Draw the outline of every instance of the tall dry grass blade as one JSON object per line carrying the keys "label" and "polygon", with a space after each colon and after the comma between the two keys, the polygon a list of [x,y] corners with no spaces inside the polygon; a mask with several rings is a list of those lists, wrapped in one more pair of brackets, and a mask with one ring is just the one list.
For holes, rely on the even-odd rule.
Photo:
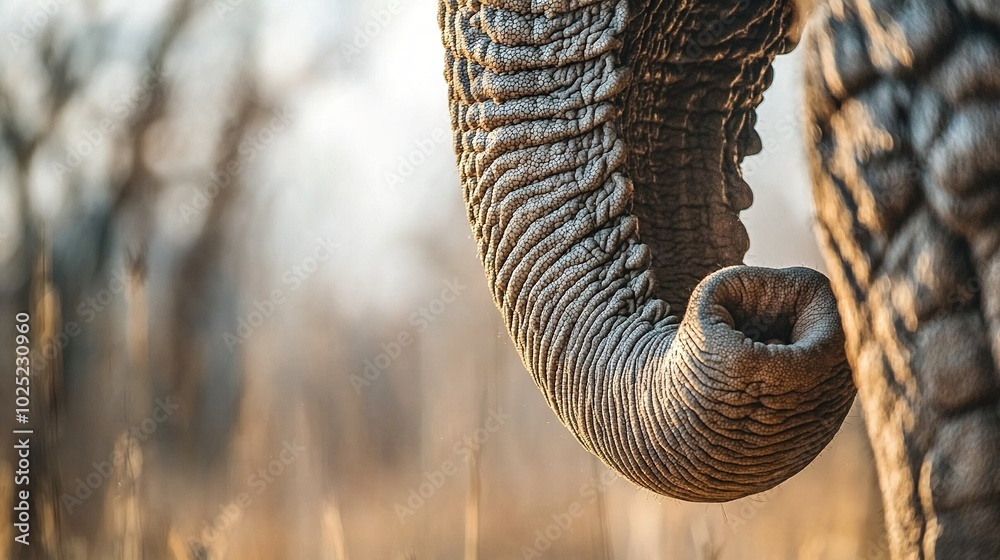
{"label": "tall dry grass blade", "polygon": [[148,342],[148,296],[146,286],[146,262],[145,249],[139,249],[136,253],[128,252],[126,256],[126,290],[125,295],[126,313],[125,344],[129,373],[123,390],[129,393],[131,402],[128,411],[132,416],[126,416],[127,425],[132,425],[136,421],[149,416],[152,411],[152,390],[148,362],[149,351]]}
{"label": "tall dry grass blade", "polygon": [[699,560],[718,560],[721,556],[722,547],[721,544],[716,544],[712,536],[710,527],[704,517],[698,517],[692,521],[690,528],[691,536],[697,552]]}
{"label": "tall dry grass blade", "polygon": [[467,464],[469,475],[469,481],[466,498],[465,509],[465,529],[464,560],[478,560],[479,542],[479,517],[480,489],[479,456],[478,451],[473,451]]}
{"label": "tall dry grass blade", "polygon": [[[609,537],[610,531],[610,525],[606,495],[607,489],[597,493],[596,505],[599,525],[596,532],[597,542],[592,546],[601,553],[601,558],[607,559],[611,558],[610,541]],[[601,470],[601,465],[596,457],[590,457],[590,463],[592,480],[600,480],[602,475]]]}
{"label": "tall dry grass blade", "polygon": [[322,526],[323,540],[323,550],[324,557],[330,560],[349,560],[347,552],[341,513],[339,501],[333,491],[326,501]]}
{"label": "tall dry grass blade", "polygon": [[121,464],[117,465],[106,484],[105,499],[105,534],[115,559],[128,560],[140,560],[143,556],[143,524],[142,507],[139,491],[139,484],[143,469],[143,453],[136,440],[127,436],[116,439],[114,451],[117,456],[123,457]]}
{"label": "tall dry grass blade", "polygon": [[[36,255],[29,295],[29,307],[31,311],[31,332],[36,333],[35,348],[45,349],[44,353],[36,351],[35,358],[42,356],[41,366],[32,372],[33,383],[37,383],[31,405],[32,442],[40,441],[41,445],[32,449],[34,471],[31,482],[39,544],[45,558],[62,558],[63,554],[61,511],[58,500],[60,494],[58,464],[59,442],[61,431],[59,403],[62,392],[62,343],[58,338],[63,329],[59,293],[52,282],[51,246],[47,235],[41,233],[39,242],[40,252]],[[51,357],[47,349],[55,349]],[[36,358],[32,364],[40,363]]]}
{"label": "tall dry grass blade", "polygon": [[167,548],[170,555],[170,560],[194,560],[191,553],[187,542],[173,526],[168,531],[167,544]]}
{"label": "tall dry grass blade", "polygon": [[[481,449],[471,449],[466,467],[468,471],[468,485],[466,495],[464,517],[464,560],[477,560],[479,555],[480,527],[480,502],[481,498],[480,457]],[[498,364],[501,356],[499,339],[494,341],[492,354],[485,368],[487,374],[485,382],[479,381],[477,389],[480,395],[476,426],[482,426],[487,417],[487,409],[491,408],[495,411],[498,407],[497,396]]]}
{"label": "tall dry grass blade", "polygon": [[5,461],[0,461],[0,504],[4,505],[2,514],[0,512],[0,560],[4,560],[10,558],[11,552],[10,548],[14,542],[12,510],[8,505],[12,504],[13,488],[13,469],[10,464]]}

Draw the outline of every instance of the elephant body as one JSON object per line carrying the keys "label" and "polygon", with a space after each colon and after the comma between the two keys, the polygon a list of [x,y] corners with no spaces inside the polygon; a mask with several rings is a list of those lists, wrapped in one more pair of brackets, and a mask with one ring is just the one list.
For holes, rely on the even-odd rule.
{"label": "elephant body", "polygon": [[1000,5],[995,2],[879,2],[877,20],[860,0],[840,9],[831,3],[820,10],[808,49],[807,77],[810,142],[818,231],[847,333],[847,353],[853,367],[878,470],[892,552],[896,558],[1000,558],[1000,240]]}
{"label": "elephant body", "polygon": [[[628,479],[659,494],[695,501],[726,501],[769,489],[802,469],[830,442],[853,400],[857,383],[877,458],[894,555],[899,558],[987,557],[1000,550],[998,488],[997,365],[1000,360],[1000,265],[996,176],[1000,166],[998,102],[988,102],[1000,83],[996,7],[972,0],[943,7],[914,0],[895,10],[864,0],[832,2],[818,10],[809,50],[810,133],[820,236],[833,272],[833,292],[825,276],[804,268],[778,270],[741,266],[749,241],[737,214],[751,205],[752,195],[739,170],[743,157],[761,151],[754,110],[772,79],[771,60],[796,46],[795,7],[791,1],[441,0],[439,6],[454,143],[469,219],[492,294],[526,367],[562,422],[584,446]],[[974,294],[957,300],[953,290],[978,277]]]}

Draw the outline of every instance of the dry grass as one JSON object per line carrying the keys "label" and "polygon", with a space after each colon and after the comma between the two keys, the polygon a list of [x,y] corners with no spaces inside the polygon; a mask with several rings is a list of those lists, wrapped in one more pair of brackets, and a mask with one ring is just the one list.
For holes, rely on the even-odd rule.
{"label": "dry grass", "polygon": [[[878,539],[880,522],[867,447],[858,413],[852,413],[840,435],[810,468],[773,492],[723,505],[686,504],[661,498],[611,477],[557,424],[504,339],[480,336],[497,327],[484,290],[474,287],[374,383],[358,395],[348,379],[383,340],[392,340],[395,320],[357,335],[350,325],[336,323],[336,310],[316,307],[324,286],[318,284],[290,301],[285,321],[265,323],[239,358],[244,367],[239,413],[230,426],[232,435],[215,464],[199,464],[170,442],[172,431],[202,430],[198,425],[167,423],[146,441],[124,438],[128,426],[109,426],[105,436],[94,425],[85,430],[91,439],[71,450],[62,438],[52,451],[58,458],[51,483],[58,495],[72,491],[74,478],[86,476],[107,445],[124,459],[78,511],[50,510],[44,545],[53,558],[171,558],[179,560],[298,558],[524,558],[533,547],[544,558],[692,558],[736,560],[753,558],[870,559],[882,558],[865,540]],[[153,410],[148,394],[129,385],[145,383],[142,377],[114,376],[124,396],[139,403],[89,403],[135,410]],[[260,487],[254,474],[274,463],[289,440],[300,442],[307,450]],[[511,416],[493,433],[480,430],[494,409]],[[83,424],[92,411],[68,406],[62,421]],[[134,292],[113,316],[135,320],[128,307],[147,299]],[[422,502],[401,521],[396,508],[423,492]],[[126,342],[136,336],[122,331],[122,345],[131,357],[146,352]],[[567,528],[553,520],[578,511]],[[250,499],[247,507],[232,508],[245,493]],[[442,480],[432,491],[422,491],[428,480]],[[207,536],[203,529],[214,523],[218,530]],[[54,422],[52,434],[66,432]],[[484,380],[475,373],[492,371]],[[256,276],[267,285],[267,273]],[[6,481],[0,493],[10,495]]]}

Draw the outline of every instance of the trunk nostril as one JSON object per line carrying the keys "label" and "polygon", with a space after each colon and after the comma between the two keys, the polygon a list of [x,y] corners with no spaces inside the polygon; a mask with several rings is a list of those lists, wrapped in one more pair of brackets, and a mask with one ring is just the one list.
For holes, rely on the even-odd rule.
{"label": "trunk nostril", "polygon": [[741,332],[745,337],[755,342],[762,342],[766,344],[777,344],[786,345],[795,343],[792,335],[794,323],[787,317],[777,317],[765,318],[757,316],[742,317],[730,310],[734,320],[734,330]]}
{"label": "trunk nostril", "polygon": [[724,269],[698,289],[699,298],[703,298],[700,311],[694,311],[705,324],[717,324],[722,320],[738,341],[744,339],[770,345],[797,345],[803,350],[841,330],[835,301],[829,292],[827,280],[815,271],[799,268],[785,269],[780,271],[743,266]]}

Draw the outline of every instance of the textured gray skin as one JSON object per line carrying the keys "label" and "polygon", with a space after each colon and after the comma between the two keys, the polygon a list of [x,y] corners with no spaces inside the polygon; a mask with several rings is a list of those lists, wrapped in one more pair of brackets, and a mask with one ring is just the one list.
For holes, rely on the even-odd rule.
{"label": "textured gray skin", "polygon": [[[748,241],[736,216],[752,199],[736,168],[742,157],[759,150],[751,112],[769,81],[768,66],[775,53],[788,49],[789,4],[595,2],[589,1],[441,1],[441,13],[455,142],[470,219],[494,296],[526,365],[558,415],[586,447],[633,481],[657,492],[690,500],[725,500],[765,489],[797,471],[828,442],[854,394],[840,351],[839,321],[824,279],[809,271],[719,267],[740,263]],[[993,0],[840,0],[820,8],[809,48],[808,77],[812,158],[820,235],[830,264],[883,491],[894,558],[1000,558],[1000,149],[1000,5]],[[683,308],[694,288],[683,322],[669,315]]]}
{"label": "textured gray skin", "polygon": [[813,175],[820,234],[847,333],[847,345],[877,464],[893,558],[911,559],[1000,558],[1000,3],[995,0],[914,1],[848,0],[820,9],[808,51],[807,75]]}
{"label": "textured gray skin", "polygon": [[739,266],[749,241],[737,215],[753,198],[738,169],[740,159],[760,149],[752,113],[770,79],[772,57],[791,48],[792,6],[783,2],[642,2],[583,0],[440,0],[439,19],[443,36],[454,140],[468,215],[492,293],[523,361],[555,413],[584,446],[628,479],[655,492],[691,501],[725,501],[767,490],[802,469],[828,444],[856,394],[844,353],[844,338],[835,301],[825,277],[806,268],[776,270]]}

